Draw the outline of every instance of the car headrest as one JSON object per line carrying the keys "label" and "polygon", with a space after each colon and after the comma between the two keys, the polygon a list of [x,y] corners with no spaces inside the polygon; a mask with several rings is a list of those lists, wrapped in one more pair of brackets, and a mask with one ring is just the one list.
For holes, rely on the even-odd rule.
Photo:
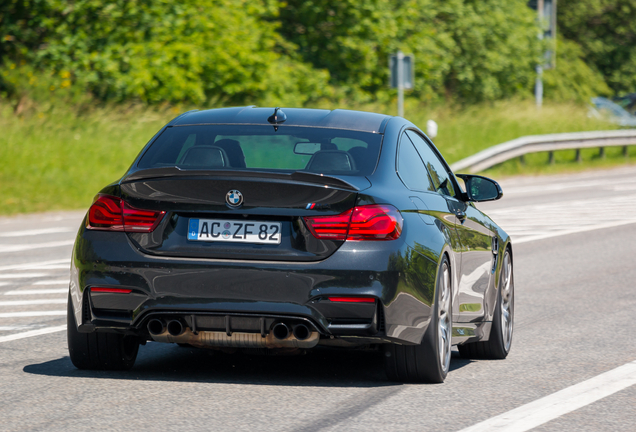
{"label": "car headrest", "polygon": [[194,146],[187,150],[182,161],[179,165],[188,168],[222,168],[228,166],[228,156],[222,148],[215,146]]}
{"label": "car headrest", "polygon": [[222,139],[215,142],[213,145],[219,147],[225,151],[228,157],[228,161],[230,166],[238,168],[246,168],[245,156],[239,142],[235,140],[229,139]]}
{"label": "car headrest", "polygon": [[372,171],[374,167],[370,164],[375,164],[376,160],[368,158],[368,149],[362,146],[358,146],[349,149],[348,152],[352,157],[358,169],[364,171]]}
{"label": "car headrest", "polygon": [[318,173],[355,171],[356,167],[352,157],[346,151],[336,150],[322,150],[313,154],[306,167],[305,170]]}

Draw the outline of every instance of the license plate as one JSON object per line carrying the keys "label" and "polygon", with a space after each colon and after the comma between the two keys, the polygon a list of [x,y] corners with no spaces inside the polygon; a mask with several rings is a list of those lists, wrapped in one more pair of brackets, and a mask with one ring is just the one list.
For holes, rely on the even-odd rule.
{"label": "license plate", "polygon": [[241,222],[230,220],[208,219],[189,219],[188,240],[199,241],[224,242],[236,242],[266,244],[280,244],[281,240],[281,223],[275,222],[251,221],[245,221]]}

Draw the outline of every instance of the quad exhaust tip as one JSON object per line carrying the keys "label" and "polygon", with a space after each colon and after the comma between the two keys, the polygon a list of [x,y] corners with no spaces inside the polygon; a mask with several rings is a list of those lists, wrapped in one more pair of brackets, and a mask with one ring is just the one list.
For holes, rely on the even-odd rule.
{"label": "quad exhaust tip", "polygon": [[148,330],[151,335],[159,335],[165,332],[166,328],[164,321],[159,319],[153,319],[148,322],[147,327]]}
{"label": "quad exhaust tip", "polygon": [[168,333],[173,336],[179,336],[185,332],[185,328],[182,323],[178,320],[172,320],[168,322],[167,327]]}
{"label": "quad exhaust tip", "polygon": [[276,339],[281,340],[285,339],[289,336],[290,332],[289,328],[286,324],[282,323],[277,323],[273,328],[272,330],[273,334]]}
{"label": "quad exhaust tip", "polygon": [[311,333],[310,329],[305,325],[303,324],[297,324],[293,329],[293,335],[300,341],[308,339],[310,337]]}

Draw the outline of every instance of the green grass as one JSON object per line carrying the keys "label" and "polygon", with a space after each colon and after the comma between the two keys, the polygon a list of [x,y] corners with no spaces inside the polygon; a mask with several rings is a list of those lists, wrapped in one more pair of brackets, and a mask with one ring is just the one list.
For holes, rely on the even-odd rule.
{"label": "green grass", "polygon": [[[104,186],[119,179],[148,140],[168,121],[183,110],[171,109],[150,109],[136,106],[118,106],[80,111],[67,107],[48,107],[43,113],[33,108],[26,114],[17,117],[8,104],[0,102],[0,188],[0,215],[68,209],[83,209],[89,206],[95,194]],[[427,119],[434,119],[439,124],[439,132],[435,142],[450,163],[493,145],[525,135],[604,129],[613,129],[612,125],[587,117],[587,108],[579,105],[551,104],[538,111],[530,101],[511,101],[465,108],[429,107],[408,99],[404,116],[425,129]],[[599,150],[583,150],[584,163],[574,163],[574,151],[557,152],[555,165],[547,165],[547,154],[528,155],[524,166],[516,159],[489,170],[488,174],[496,177],[504,175],[547,173],[602,167],[626,163],[620,149],[608,149],[604,160],[594,156]],[[365,105],[348,108],[395,114],[395,106]],[[630,149],[630,161],[636,154],[636,149]]]}
{"label": "green grass", "polygon": [[78,115],[61,109],[57,109],[22,117],[14,116],[9,107],[4,106],[0,113],[0,183],[2,190],[0,197],[0,214],[9,214],[67,209],[81,209],[89,206],[95,194],[104,186],[118,179],[125,171],[143,146],[174,114],[142,110],[137,108],[101,109]]}

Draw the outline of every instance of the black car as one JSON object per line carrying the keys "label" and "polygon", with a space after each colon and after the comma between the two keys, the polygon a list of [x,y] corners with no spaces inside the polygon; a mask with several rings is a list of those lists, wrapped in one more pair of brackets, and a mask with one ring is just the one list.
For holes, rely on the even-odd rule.
{"label": "black car", "polygon": [[319,346],[382,349],[390,380],[442,382],[448,374],[452,345],[457,345],[461,356],[505,359],[511,346],[514,313],[512,251],[509,235],[475,207],[474,202],[499,199],[503,193],[496,182],[480,176],[460,175],[464,189],[430,140],[413,124],[402,118],[356,111],[241,107],[188,112],[172,120],[153,137],[121,179],[103,188],[95,198],[78,233],[73,252],[68,310],[68,344],[72,364],[81,369],[127,369],[133,367],[140,344],[153,341],[233,351],[296,353]]}

